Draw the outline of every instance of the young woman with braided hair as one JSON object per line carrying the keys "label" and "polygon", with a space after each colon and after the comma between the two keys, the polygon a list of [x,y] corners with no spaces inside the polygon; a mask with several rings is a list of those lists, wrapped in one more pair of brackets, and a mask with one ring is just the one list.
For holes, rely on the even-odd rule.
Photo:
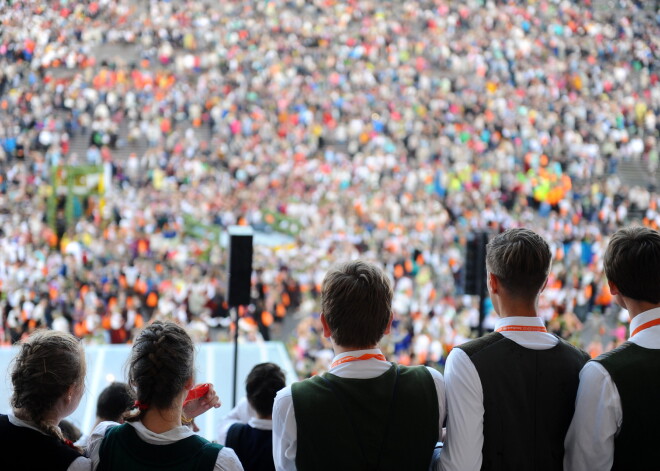
{"label": "young woman with braided hair", "polygon": [[206,471],[217,470],[234,471],[243,469],[239,460],[233,450],[210,442],[194,434],[189,426],[194,418],[213,407],[220,407],[220,402],[212,386],[206,395],[184,405],[188,392],[194,387],[194,343],[182,327],[170,322],[154,322],[143,330],[134,342],[128,365],[129,385],[135,389],[137,399],[135,412],[125,418],[126,422],[122,425],[112,422],[102,422],[95,428],[90,438],[88,452],[95,470],[195,470]]}
{"label": "young woman with braided hair", "polygon": [[70,441],[65,439],[57,424],[76,410],[84,391],[85,365],[84,351],[79,341],[70,334],[45,330],[36,332],[23,342],[15,359],[11,373],[13,392],[11,398],[12,411],[7,415],[0,415],[0,438],[4,450],[12,450],[3,459],[3,464],[8,464],[10,469],[46,469],[50,470],[91,471],[91,463]]}

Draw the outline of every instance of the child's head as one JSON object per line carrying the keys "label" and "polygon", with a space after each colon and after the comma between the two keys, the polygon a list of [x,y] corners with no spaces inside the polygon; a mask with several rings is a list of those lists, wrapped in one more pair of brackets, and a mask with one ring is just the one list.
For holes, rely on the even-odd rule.
{"label": "child's head", "polygon": [[497,277],[501,286],[512,297],[524,300],[535,300],[543,289],[550,270],[552,257],[550,249],[546,241],[539,235],[529,229],[521,228],[514,228],[497,235],[487,244],[486,263],[487,271]]}
{"label": "child's head", "polygon": [[279,366],[273,363],[262,363],[255,366],[251,371],[246,379],[246,390],[248,402],[261,418],[268,418],[272,416],[272,409],[276,393],[286,386],[285,377],[284,373]]}
{"label": "child's head", "polygon": [[[128,366],[129,384],[136,389],[137,400],[146,408],[153,407],[160,409],[169,409],[176,398],[184,389],[187,381],[193,377],[194,347],[192,340],[183,328],[174,323],[157,321],[146,327],[135,340],[131,353]],[[126,420],[136,420],[138,415]]]}
{"label": "child's head", "polygon": [[69,415],[76,409],[84,391],[84,381],[86,368],[83,348],[80,342],[72,335],[58,331],[40,330],[31,335],[21,346],[18,354],[14,361],[11,377],[13,392],[11,399],[11,405],[18,416],[32,422],[43,431],[58,438],[63,439],[60,431],[56,426],[61,419]]}
{"label": "child's head", "polygon": [[611,238],[604,255],[604,268],[608,281],[616,287],[618,293],[614,298],[621,305],[620,295],[627,298],[652,304],[660,304],[660,271],[658,267],[660,263],[660,234],[656,231],[643,227],[633,226],[619,229]]}
{"label": "child's head", "polygon": [[102,391],[98,398],[96,413],[98,419],[106,421],[112,421],[122,423],[124,419],[124,414],[132,409],[134,401],[133,393],[128,384],[120,382],[113,382]]}
{"label": "child's head", "polygon": [[82,436],[81,430],[72,423],[67,420],[61,420],[59,423],[59,427],[65,439],[69,440],[72,442],[77,442]]}
{"label": "child's head", "polygon": [[391,307],[393,292],[391,282],[382,269],[373,264],[360,260],[334,265],[326,274],[322,284],[321,301],[321,309],[332,338],[337,345],[356,348],[370,348],[378,343],[386,332],[392,316]]}

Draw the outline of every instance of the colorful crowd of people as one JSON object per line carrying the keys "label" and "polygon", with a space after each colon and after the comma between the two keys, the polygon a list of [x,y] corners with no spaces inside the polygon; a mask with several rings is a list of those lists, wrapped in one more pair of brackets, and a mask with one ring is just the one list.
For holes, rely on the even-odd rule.
{"label": "colorful crowd of people", "polygon": [[[232,224],[248,224],[260,230],[286,233],[292,241],[275,246],[255,246],[254,304],[241,311],[240,329],[245,338],[268,338],[280,319],[294,315],[301,319],[290,347],[301,376],[325,368],[332,354],[320,331],[317,296],[323,275],[333,262],[360,257],[378,261],[395,281],[394,327],[387,353],[402,363],[442,364],[452,347],[473,335],[479,321],[478,300],[463,293],[464,246],[471,230],[531,226],[550,242],[555,263],[540,308],[552,330],[595,353],[626,338],[603,276],[602,255],[610,233],[633,218],[652,228],[660,225],[659,198],[654,185],[626,187],[616,173],[623,162],[636,162],[652,176],[658,168],[660,15],[640,2],[621,0],[605,10],[600,2],[415,0],[410,2],[313,0],[145,2],[105,1],[9,2],[0,7],[0,277],[3,344],[13,343],[43,325],[96,342],[129,342],[140,328],[153,319],[177,319],[197,341],[221,339],[232,326],[225,297],[225,255],[216,235]],[[99,185],[88,195],[59,194],[51,218],[48,203],[58,170],[83,165],[99,166]]]}

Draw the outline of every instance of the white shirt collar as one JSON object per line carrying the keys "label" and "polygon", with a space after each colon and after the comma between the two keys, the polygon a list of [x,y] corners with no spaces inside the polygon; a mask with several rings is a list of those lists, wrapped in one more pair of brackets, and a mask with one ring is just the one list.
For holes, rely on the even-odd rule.
{"label": "white shirt collar", "polygon": [[179,426],[160,434],[154,432],[150,430],[139,421],[133,422],[126,422],[133,427],[134,427],[139,436],[145,441],[152,444],[166,444],[175,442],[186,438],[194,434],[191,428],[184,426]]}
{"label": "white shirt collar", "polygon": [[272,430],[272,420],[270,419],[263,419],[255,417],[251,417],[248,422],[248,425],[256,429],[263,430]]}
{"label": "white shirt collar", "polygon": [[500,328],[515,325],[523,326],[546,327],[542,319],[538,317],[533,317],[515,316],[511,317],[499,318],[496,323],[495,328],[496,330]]}
{"label": "white shirt collar", "polygon": [[630,331],[631,333],[637,329],[637,328],[646,323],[654,320],[660,318],[660,308],[656,308],[643,312],[634,317],[630,322]]}
{"label": "white shirt collar", "polygon": [[[367,349],[345,352],[335,356],[333,363],[335,366],[330,368],[329,373],[343,378],[364,379],[374,378],[381,375],[391,368],[391,362],[381,360],[374,358],[361,361],[353,361],[347,362],[345,358],[351,356],[358,358],[363,355],[368,354],[382,354],[381,349]],[[340,362],[344,359],[343,363]]]}

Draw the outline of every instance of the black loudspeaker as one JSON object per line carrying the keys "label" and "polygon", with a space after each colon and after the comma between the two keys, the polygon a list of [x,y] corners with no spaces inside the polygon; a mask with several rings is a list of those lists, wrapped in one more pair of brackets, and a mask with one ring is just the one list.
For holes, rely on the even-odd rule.
{"label": "black loudspeaker", "polygon": [[252,264],[253,256],[253,232],[251,228],[246,226],[231,226],[228,231],[229,237],[229,254],[228,293],[228,304],[233,307],[237,306],[250,304]]}
{"label": "black loudspeaker", "polygon": [[486,291],[486,265],[485,261],[486,255],[486,247],[489,237],[489,232],[472,232],[468,235],[464,268],[464,293],[470,295],[485,295]]}

